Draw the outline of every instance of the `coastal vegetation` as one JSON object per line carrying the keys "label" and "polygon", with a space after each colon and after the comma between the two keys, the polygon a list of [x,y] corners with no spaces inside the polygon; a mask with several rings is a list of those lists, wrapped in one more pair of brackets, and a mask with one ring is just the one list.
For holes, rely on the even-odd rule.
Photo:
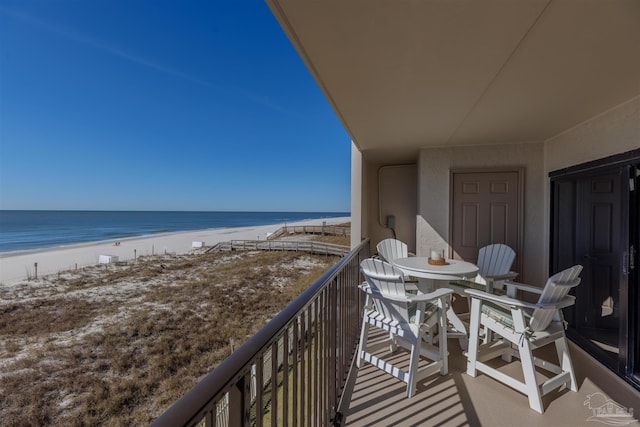
{"label": "coastal vegetation", "polygon": [[[148,424],[188,390],[337,261],[337,257],[294,252],[205,252],[177,255],[168,254],[139,258],[136,262],[104,265],[67,272],[0,288],[0,396],[0,417],[3,425],[135,425]],[[348,238],[331,236],[315,236],[331,243],[348,244]]]}

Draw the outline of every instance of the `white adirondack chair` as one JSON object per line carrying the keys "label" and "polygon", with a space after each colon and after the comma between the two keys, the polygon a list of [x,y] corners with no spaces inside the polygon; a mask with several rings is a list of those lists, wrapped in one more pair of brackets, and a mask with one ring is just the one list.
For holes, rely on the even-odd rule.
{"label": "white adirondack chair", "polygon": [[[523,291],[534,292],[540,295],[537,303],[530,303],[506,296],[499,296],[486,292],[471,289],[465,290],[471,298],[470,339],[467,357],[467,373],[474,378],[479,370],[528,396],[530,408],[540,413],[544,413],[541,396],[565,384],[571,391],[578,391],[565,335],[565,327],[561,309],[573,305],[576,297],[568,295],[569,290],[580,283],[579,275],[583,266],[577,265],[550,277],[543,289],[507,281],[508,285]],[[514,355],[520,359],[524,376],[524,383],[484,363],[499,356],[509,362]],[[559,365],[534,357],[531,351],[550,344],[555,344]],[[481,326],[500,336],[501,339],[479,345]],[[536,365],[556,375],[538,386],[536,379]]]}
{"label": "white adirondack chair", "polygon": [[492,244],[479,249],[477,264],[479,268],[479,274],[487,283],[490,287],[497,288],[502,288],[502,284],[507,280],[515,279],[518,274],[510,270],[515,259],[515,251],[510,247],[504,244]]}
{"label": "white adirondack chair", "polygon": [[[510,247],[504,244],[492,244],[479,249],[477,263],[479,271],[476,277],[472,280],[458,280],[449,282],[449,286],[456,294],[461,296],[468,300],[465,289],[473,289],[500,294],[504,293],[503,289],[505,281],[513,279],[519,274],[510,270],[516,255],[514,250]],[[492,336],[490,331],[486,331],[484,338],[485,343],[491,340]],[[508,291],[509,296],[515,296],[516,291],[511,287]],[[470,306],[468,303],[468,308],[470,312]]]}
{"label": "white adirondack chair", "polygon": [[[456,293],[462,294],[465,288],[484,290],[491,292],[495,289],[499,290],[503,288],[506,280],[512,280],[519,274],[510,270],[516,255],[514,250],[505,244],[492,244],[479,249],[477,263],[479,270],[478,274],[473,281],[467,281],[463,280],[451,282],[452,287]],[[514,291],[510,290],[509,295]]]}
{"label": "white adirondack chair", "polygon": [[[376,247],[379,257],[383,260],[391,264],[394,264],[395,260],[399,258],[405,258],[409,256],[407,244],[399,240],[392,238],[388,238],[379,242]],[[418,279],[410,276],[404,276],[405,283],[410,283],[408,289],[415,291],[417,288]]]}
{"label": "white adirondack chair", "polygon": [[399,258],[404,258],[408,257],[408,246],[403,242],[399,240],[391,238],[388,238],[381,241],[377,244],[377,251],[379,256],[385,261],[393,264],[394,261]]}
{"label": "white adirondack chair", "polygon": [[[442,376],[448,374],[448,361],[446,323],[446,312],[452,290],[439,289],[431,293],[417,295],[408,293],[405,289],[403,274],[392,265],[378,259],[366,259],[361,264],[361,270],[366,280],[359,286],[366,294],[366,299],[357,362],[359,368],[363,360],[407,383],[406,396],[411,397],[415,392],[418,381],[439,371]],[[389,344],[391,352],[395,351],[397,345],[410,351],[410,360],[409,367],[406,371],[400,368],[387,359],[384,350]],[[389,338],[372,344],[367,343],[371,325],[389,332]],[[427,342],[427,334],[434,324],[439,324],[438,348]],[[418,363],[421,356],[432,361],[419,370]]]}

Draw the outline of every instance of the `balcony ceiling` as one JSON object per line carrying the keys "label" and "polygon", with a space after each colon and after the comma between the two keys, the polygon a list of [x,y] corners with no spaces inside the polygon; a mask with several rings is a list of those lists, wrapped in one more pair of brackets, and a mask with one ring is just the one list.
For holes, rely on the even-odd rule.
{"label": "balcony ceiling", "polygon": [[362,152],[393,148],[399,152],[417,151],[421,147],[459,146],[543,141],[640,94],[640,1],[636,0],[350,0],[301,1],[297,0],[266,0],[271,9],[358,147]]}

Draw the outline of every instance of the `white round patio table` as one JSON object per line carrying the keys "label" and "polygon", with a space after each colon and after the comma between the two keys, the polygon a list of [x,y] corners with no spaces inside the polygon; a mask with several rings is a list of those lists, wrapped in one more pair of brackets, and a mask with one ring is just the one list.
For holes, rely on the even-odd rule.
{"label": "white round patio table", "polygon": [[[446,265],[432,265],[428,263],[428,258],[424,257],[409,257],[395,259],[392,263],[406,275],[419,278],[418,291],[422,293],[430,292],[437,287],[447,288],[447,285],[450,280],[457,280],[471,278],[475,277],[479,269],[476,265],[465,261],[450,259],[446,259]],[[466,351],[468,344],[468,339],[466,327],[450,305],[447,310],[446,315],[452,329],[447,331],[449,336],[458,337],[462,349]]]}
{"label": "white round patio table", "polygon": [[428,258],[424,257],[408,257],[395,259],[393,264],[406,274],[411,276],[428,279],[448,281],[475,277],[479,269],[476,265],[462,260],[446,259],[447,264],[443,265],[432,265],[428,263]]}

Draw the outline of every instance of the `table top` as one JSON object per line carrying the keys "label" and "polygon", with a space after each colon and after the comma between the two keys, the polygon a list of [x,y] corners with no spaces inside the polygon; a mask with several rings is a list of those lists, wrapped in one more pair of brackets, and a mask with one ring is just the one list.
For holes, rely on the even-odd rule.
{"label": "table top", "polygon": [[405,274],[421,278],[425,278],[439,280],[456,280],[462,278],[470,278],[475,276],[479,269],[476,265],[465,261],[451,259],[447,259],[447,264],[443,265],[432,265],[428,263],[428,257],[409,257],[407,258],[401,258],[394,260],[394,265],[401,270]]}

